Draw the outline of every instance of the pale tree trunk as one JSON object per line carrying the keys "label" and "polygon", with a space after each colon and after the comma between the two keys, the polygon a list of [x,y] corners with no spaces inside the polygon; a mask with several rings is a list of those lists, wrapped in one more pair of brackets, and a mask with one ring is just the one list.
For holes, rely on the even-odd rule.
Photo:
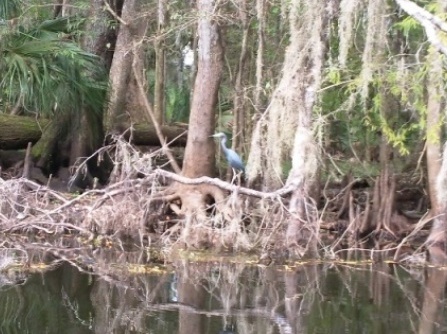
{"label": "pale tree trunk", "polygon": [[247,73],[246,66],[248,50],[247,51],[248,40],[250,32],[250,27],[247,13],[248,11],[246,0],[239,1],[239,14],[243,30],[242,35],[241,50],[239,59],[238,68],[235,81],[234,113],[233,139],[232,148],[237,152],[243,152],[244,140],[247,134],[245,121],[246,119],[245,110],[246,112],[245,103],[245,92],[243,83]]}
{"label": "pale tree trunk", "polygon": [[270,105],[266,112],[256,126],[248,163],[248,176],[250,180],[260,178],[263,185],[269,190],[282,186],[282,165],[286,159],[290,160],[290,153],[293,147],[292,160],[292,169],[289,175],[286,186],[290,187],[293,191],[289,209],[290,214],[287,223],[286,242],[291,258],[316,256],[318,233],[318,220],[316,214],[316,209],[309,195],[318,167],[317,163],[318,155],[312,132],[313,125],[312,112],[315,102],[317,92],[321,84],[321,78],[328,35],[327,23],[329,13],[334,12],[335,2],[330,0],[304,3],[298,0],[292,0],[289,8],[290,42],[286,51],[281,79],[275,91]]}
{"label": "pale tree trunk", "polygon": [[256,0],[256,8],[258,24],[257,37],[258,47],[257,45],[256,68],[256,80],[254,96],[254,106],[257,113],[261,112],[262,108],[263,79],[264,55],[264,45],[265,23],[265,0]]}
{"label": "pale tree trunk", "polygon": [[197,0],[197,6],[199,19],[198,26],[199,49],[198,56],[198,69],[195,82],[194,93],[192,101],[188,132],[188,136],[183,165],[182,175],[193,178],[208,175],[213,175],[215,166],[214,162],[215,156],[215,143],[210,137],[214,130],[215,114],[215,109],[217,102],[217,96],[222,73],[223,63],[223,53],[218,25],[214,18],[216,7],[216,1],[212,0]]}
{"label": "pale tree trunk", "polygon": [[[447,145],[444,150],[442,163],[440,169],[436,162],[439,152],[435,142],[429,143],[431,136],[439,134],[440,129],[439,125],[442,93],[441,88],[442,69],[442,57],[431,52],[429,56],[430,69],[427,90],[428,94],[427,117],[427,156],[429,179],[429,183],[430,199],[432,202],[433,213],[435,216],[432,229],[428,239],[428,248],[431,262],[437,264],[442,265],[447,263],[447,207],[446,203],[447,199]],[[396,0],[400,7],[420,22],[427,34],[428,39],[433,46],[437,51],[447,54],[447,49],[435,33],[440,30],[447,30],[447,26],[442,20],[419,7],[411,1],[403,0]],[[444,11],[446,7],[445,1],[440,1]],[[434,178],[437,177],[436,184],[434,186]]]}
{"label": "pale tree trunk", "polygon": [[192,33],[191,33],[193,37],[192,44],[192,49],[194,53],[194,57],[193,66],[191,67],[190,76],[190,82],[192,87],[191,92],[191,101],[194,94],[194,85],[198,69],[198,51],[197,53],[198,47],[198,41],[197,30],[193,29]]}
{"label": "pale tree trunk", "polygon": [[[320,87],[324,58],[328,35],[327,26],[328,18],[333,1],[328,0],[306,5],[307,19],[304,23],[299,10],[299,1],[293,2],[289,12],[290,20],[291,40],[285,56],[284,73],[294,69],[289,77],[284,76],[279,86],[283,89],[289,91],[283,98],[286,106],[297,110],[298,114],[292,157],[292,168],[286,184],[294,189],[292,195],[289,207],[290,214],[286,234],[289,251],[292,258],[317,256],[317,244],[319,228],[315,205],[310,197],[310,192],[313,185],[318,168],[317,162],[318,154],[312,131],[313,126],[312,111],[315,103],[317,91]],[[301,60],[299,67],[295,67],[296,57],[298,53],[307,53]],[[303,29],[308,35],[304,37],[312,41],[311,45],[302,43],[302,37]]]}
{"label": "pale tree trunk", "polygon": [[[316,92],[320,85],[327,31],[326,26],[328,6],[334,1],[320,1],[316,3],[303,3],[297,0],[290,2],[289,19],[291,33],[289,46],[286,51],[281,79],[273,95],[272,100],[266,112],[257,124],[254,132],[247,169],[249,181],[259,179],[265,190],[271,190],[282,186],[283,165],[286,160],[290,160],[290,153],[296,141],[295,134],[312,132],[312,118],[311,114],[315,99]],[[314,157],[309,157],[310,162]]]}
{"label": "pale tree trunk", "polygon": [[165,96],[164,92],[165,88],[165,47],[164,43],[165,39],[164,35],[167,18],[167,4],[166,0],[158,0],[157,21],[158,21],[157,34],[154,44],[155,54],[155,74],[154,97],[154,111],[155,117],[158,123],[162,124],[164,120],[164,106]]}
{"label": "pale tree trunk", "polygon": [[435,216],[430,234],[427,241],[430,258],[430,262],[439,265],[443,265],[447,264],[447,192],[447,146],[445,143],[442,162],[437,179],[436,190],[438,204],[439,202],[437,216]]}
{"label": "pale tree trunk", "polygon": [[[106,113],[105,122],[107,132],[114,132],[118,124],[122,124],[129,123],[129,113],[142,113],[143,108],[138,108],[134,106],[128,107],[129,99],[138,101],[137,89],[134,80],[131,80],[132,66],[134,58],[141,49],[144,27],[145,18],[135,19],[135,17],[141,17],[141,0],[125,0],[123,5],[120,25],[114,54],[109,76],[110,76],[109,106]],[[143,115],[130,120],[135,122],[144,119]],[[142,69],[142,65],[138,66]]]}
{"label": "pale tree trunk", "polygon": [[441,166],[441,137],[442,133],[441,110],[444,104],[443,83],[441,73],[443,73],[443,56],[431,48],[428,58],[429,69],[427,83],[427,107],[426,152],[429,196],[432,212],[435,216],[439,211],[439,205],[436,192],[436,182]]}
{"label": "pale tree trunk", "polygon": [[[427,242],[430,258],[430,262],[440,265],[447,265],[447,167],[447,145],[445,145],[443,155],[442,163],[437,177],[435,190],[437,199],[436,203],[437,214],[434,219],[432,228]],[[447,24],[443,20],[427,11],[411,1],[405,0],[396,0],[396,3],[406,12],[418,21],[423,27],[426,33],[428,39],[432,46],[439,52],[447,56],[447,46],[440,38],[440,31],[447,32]],[[436,92],[435,88],[436,74],[441,78],[443,77],[442,73],[434,73],[436,66],[436,58],[433,59],[435,67],[430,74],[429,91],[429,95],[433,96]],[[431,115],[432,123],[436,123],[436,106],[435,102],[429,102],[428,111]],[[446,1],[439,1],[444,12],[447,6]],[[436,155],[436,148],[430,154]],[[428,172],[432,174],[437,170],[432,170]],[[427,159],[433,159],[434,157],[429,158],[427,151]]]}

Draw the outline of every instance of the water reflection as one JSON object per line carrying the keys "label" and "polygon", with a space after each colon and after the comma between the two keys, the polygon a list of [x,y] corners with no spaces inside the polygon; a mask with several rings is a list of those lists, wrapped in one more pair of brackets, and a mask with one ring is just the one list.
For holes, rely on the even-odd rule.
{"label": "water reflection", "polygon": [[410,269],[381,263],[357,266],[323,264],[288,267],[263,267],[215,261],[208,263],[176,262],[168,268],[140,273],[123,264],[142,257],[121,254],[119,258],[105,257],[95,259],[94,273],[87,272],[65,260],[55,268],[44,272],[23,274],[15,269],[3,269],[0,282],[0,324],[2,333],[165,333],[196,334],[270,333],[445,333],[446,302],[444,294],[447,271],[440,269]]}

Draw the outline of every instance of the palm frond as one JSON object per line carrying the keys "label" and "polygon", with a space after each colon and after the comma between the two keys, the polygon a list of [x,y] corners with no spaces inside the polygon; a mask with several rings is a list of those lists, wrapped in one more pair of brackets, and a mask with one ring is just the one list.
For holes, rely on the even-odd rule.
{"label": "palm frond", "polygon": [[71,29],[69,20],[56,19],[51,22],[47,21],[28,31],[21,29],[3,37],[0,47],[0,71],[2,75],[0,79],[0,95],[3,101],[9,101],[10,106],[20,99],[25,110],[43,113],[51,113],[57,104],[59,111],[68,112],[76,112],[85,104],[94,110],[100,111],[105,97],[106,86],[105,74],[101,72],[101,66],[98,57],[83,50],[67,36]]}

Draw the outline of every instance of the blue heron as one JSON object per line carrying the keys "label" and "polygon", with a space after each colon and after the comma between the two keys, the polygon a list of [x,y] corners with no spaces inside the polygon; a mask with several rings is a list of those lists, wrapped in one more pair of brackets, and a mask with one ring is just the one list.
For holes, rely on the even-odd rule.
{"label": "blue heron", "polygon": [[227,148],[226,144],[227,140],[227,137],[225,133],[221,132],[220,132],[211,136],[211,137],[220,138],[221,140],[221,147],[225,155],[227,161],[232,169],[236,171],[240,171],[245,174],[245,168],[241,158],[240,157],[234,150]]}

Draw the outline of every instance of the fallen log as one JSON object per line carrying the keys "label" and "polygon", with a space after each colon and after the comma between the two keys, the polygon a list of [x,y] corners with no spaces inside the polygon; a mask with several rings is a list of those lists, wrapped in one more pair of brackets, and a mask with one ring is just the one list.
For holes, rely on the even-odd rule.
{"label": "fallen log", "polygon": [[27,148],[28,142],[35,143],[39,140],[42,134],[42,129],[49,123],[48,120],[40,120],[30,117],[11,115],[0,113],[0,149],[10,150],[23,149]]}
{"label": "fallen log", "polygon": [[[0,149],[7,150],[13,150],[26,149],[28,142],[35,144],[41,137],[43,129],[48,125],[50,121],[46,119],[38,119],[30,117],[4,114],[0,113]],[[127,140],[131,139],[132,143],[136,145],[160,146],[159,139],[153,126],[147,123],[138,123],[133,125],[133,131],[126,131],[125,136]],[[162,131],[168,143],[173,146],[186,146],[186,125],[163,125]]]}

